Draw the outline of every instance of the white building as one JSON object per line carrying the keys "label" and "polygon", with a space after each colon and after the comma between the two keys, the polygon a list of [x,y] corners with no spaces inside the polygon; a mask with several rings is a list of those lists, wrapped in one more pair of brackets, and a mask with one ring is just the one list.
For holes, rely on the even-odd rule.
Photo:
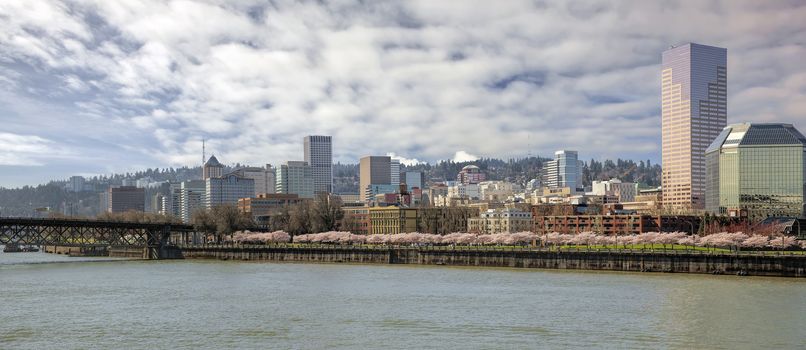
{"label": "white building", "polygon": [[393,185],[398,185],[401,183],[400,174],[400,161],[401,160],[392,158],[390,161],[390,183]]}
{"label": "white building", "polygon": [[162,198],[163,202],[161,206],[162,210],[160,212],[161,214],[181,218],[181,211],[180,207],[181,199],[181,183],[170,183],[167,195]]}
{"label": "white building", "polygon": [[210,178],[206,179],[205,198],[204,197],[205,207],[209,209],[219,205],[224,205],[228,204],[237,205],[239,198],[250,198],[254,196],[255,180],[239,176],[235,174],[228,174],[218,178]]}
{"label": "white building", "polygon": [[301,198],[314,198],[314,180],[312,168],[307,162],[301,161],[289,161],[277,168],[275,193],[296,194]]}
{"label": "white building", "polygon": [[180,185],[177,209],[179,213],[179,217],[186,223],[190,222],[191,217],[194,211],[205,208],[206,184],[205,180],[190,180],[188,181],[183,181]]}
{"label": "white building", "polygon": [[614,179],[603,181],[592,181],[592,195],[601,196],[615,196],[619,197],[619,202],[631,202],[635,200],[635,197],[638,191],[638,183],[623,183],[620,179]]}
{"label": "white building", "polygon": [[458,198],[479,199],[480,195],[479,184],[464,184],[458,183],[453,186],[448,186],[448,191],[447,198]]}
{"label": "white building", "polygon": [[520,187],[510,182],[500,181],[487,181],[479,183],[479,187],[480,199],[488,201],[502,202],[514,196],[516,188]]}
{"label": "white building", "polygon": [[532,216],[530,212],[519,211],[511,208],[497,210],[491,209],[481,213],[479,217],[468,219],[468,231],[471,232],[484,234],[511,233],[527,231],[531,231],[533,223]]}
{"label": "white building", "polygon": [[275,169],[270,164],[266,164],[265,168],[257,167],[247,167],[236,170],[233,173],[237,175],[255,180],[255,197],[260,194],[269,193],[275,193],[276,182],[275,173]]}

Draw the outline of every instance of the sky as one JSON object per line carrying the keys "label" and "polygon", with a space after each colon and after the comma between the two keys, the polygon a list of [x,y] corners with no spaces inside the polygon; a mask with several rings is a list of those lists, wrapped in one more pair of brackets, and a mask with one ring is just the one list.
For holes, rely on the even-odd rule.
{"label": "sky", "polygon": [[0,186],[13,187],[67,177],[201,164],[201,139],[207,139],[207,152],[223,162],[258,165],[302,159],[302,140],[305,135],[333,135],[334,162],[355,163],[363,155],[392,154],[407,163],[448,159],[463,161],[482,157],[515,158],[531,155],[551,156],[556,149],[577,149],[582,159],[660,159],[660,56],[671,45],[692,42],[728,48],[728,122],[788,122],[806,132],[806,2],[798,1],[425,1],[196,1],[106,0],[46,1],[0,1]]}

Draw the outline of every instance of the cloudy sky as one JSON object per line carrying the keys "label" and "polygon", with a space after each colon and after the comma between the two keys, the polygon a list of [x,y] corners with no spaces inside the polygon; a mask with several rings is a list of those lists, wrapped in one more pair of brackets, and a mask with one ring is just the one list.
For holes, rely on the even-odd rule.
{"label": "cloudy sky", "polygon": [[728,48],[729,121],[782,121],[806,130],[806,3],[799,1],[546,2],[542,1],[238,1],[27,1],[0,1],[0,187],[33,184],[77,174],[95,174],[201,163],[201,138],[208,139],[208,150],[225,163],[273,164],[302,158],[302,136],[309,134],[334,135],[334,161],[355,162],[361,155],[393,153],[404,158],[425,161],[552,154],[556,148],[577,149],[583,159],[615,157],[659,160],[660,116],[660,53],[670,45],[691,41]]}

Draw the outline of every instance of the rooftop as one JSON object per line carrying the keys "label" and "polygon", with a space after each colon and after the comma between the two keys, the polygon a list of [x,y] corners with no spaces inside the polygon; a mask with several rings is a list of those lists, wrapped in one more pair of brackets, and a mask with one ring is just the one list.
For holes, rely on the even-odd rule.
{"label": "rooftop", "polygon": [[706,154],[724,147],[758,146],[767,145],[795,145],[806,146],[806,137],[797,130],[792,124],[776,123],[740,123],[727,126],[722,131],[707,149]]}

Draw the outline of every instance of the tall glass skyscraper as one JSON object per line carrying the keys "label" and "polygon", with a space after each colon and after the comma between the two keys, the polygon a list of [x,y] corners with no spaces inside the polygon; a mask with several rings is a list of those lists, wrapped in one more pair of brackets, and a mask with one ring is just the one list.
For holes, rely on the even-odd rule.
{"label": "tall glass skyscraper", "polygon": [[566,187],[570,188],[574,192],[583,190],[583,174],[582,176],[583,165],[582,161],[578,160],[578,155],[577,151],[561,150],[555,152],[555,159],[547,162],[544,166],[544,185],[549,188],[553,189]]}
{"label": "tall glass skyscraper", "polygon": [[703,209],[705,205],[705,150],[727,124],[727,49],[690,43],[670,48],[662,53],[662,184],[664,209]]}
{"label": "tall glass skyscraper", "polygon": [[304,161],[308,163],[311,167],[313,178],[313,191],[316,193],[332,193],[332,136],[317,136],[313,135],[304,137]]}
{"label": "tall glass skyscraper", "polygon": [[790,124],[743,123],[730,125],[724,129],[706,151],[707,175],[706,210],[713,213],[734,216],[746,216],[755,222],[772,216],[801,216],[804,212],[804,199],[806,195],[806,138]]}

